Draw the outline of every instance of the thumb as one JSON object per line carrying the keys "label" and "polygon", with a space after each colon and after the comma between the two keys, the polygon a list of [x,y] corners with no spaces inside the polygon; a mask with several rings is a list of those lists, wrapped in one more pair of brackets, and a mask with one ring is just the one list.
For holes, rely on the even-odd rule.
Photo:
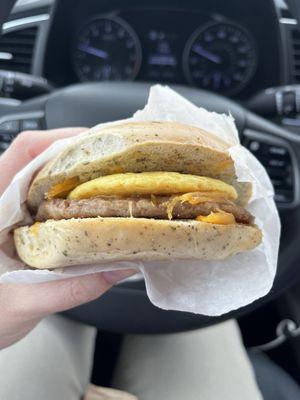
{"label": "thumb", "polygon": [[43,297],[43,304],[40,305],[40,311],[43,315],[50,314],[66,310],[94,300],[102,295],[116,283],[136,273],[136,270],[119,270],[117,271],[106,272],[67,279],[57,282],[52,282],[44,292]]}
{"label": "thumb", "polygon": [[12,310],[15,315],[21,316],[26,319],[42,318],[47,315],[66,310],[94,300],[103,294],[116,283],[136,273],[136,270],[120,270],[93,274],[56,281],[36,284],[9,284],[5,285],[4,293],[2,292],[6,305]]}

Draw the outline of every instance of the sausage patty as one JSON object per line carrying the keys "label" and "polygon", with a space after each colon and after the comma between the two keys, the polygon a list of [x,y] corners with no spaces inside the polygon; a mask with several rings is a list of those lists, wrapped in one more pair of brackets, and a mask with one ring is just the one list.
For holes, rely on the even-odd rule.
{"label": "sausage patty", "polygon": [[[136,197],[124,198],[108,196],[77,200],[59,199],[55,199],[42,202],[39,208],[36,218],[37,221],[44,221],[48,219],[60,220],[61,219],[79,218],[98,217],[126,217],[168,219],[167,202],[172,199],[172,196],[157,196],[154,201],[148,197]],[[225,202],[219,203],[211,201],[207,201],[195,205],[185,202],[178,202],[174,207],[172,211],[172,219],[193,219],[200,215],[208,215],[212,212],[217,212],[221,210],[226,212],[231,213],[235,216],[236,222],[246,224],[253,224],[254,218],[246,209],[231,202]]]}

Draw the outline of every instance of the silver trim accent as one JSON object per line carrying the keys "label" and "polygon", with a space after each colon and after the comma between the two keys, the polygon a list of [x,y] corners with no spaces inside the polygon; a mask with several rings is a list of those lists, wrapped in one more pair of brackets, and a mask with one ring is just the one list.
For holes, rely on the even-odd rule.
{"label": "silver trim accent", "polygon": [[[4,24],[2,29],[2,33],[5,34],[23,29],[23,28],[38,27],[39,30],[36,38],[31,67],[30,73],[37,76],[42,76],[43,65],[45,49],[45,44],[47,37],[51,17],[50,13],[46,13],[39,15],[23,18],[13,20],[8,22]],[[1,29],[0,32],[1,35]]]}
{"label": "silver trim accent", "polygon": [[46,21],[50,18],[50,14],[42,14],[38,15],[9,21],[3,24],[2,31],[4,33],[10,30],[15,30],[17,27],[18,29],[24,26],[38,24],[44,21]]}
{"label": "silver trim accent", "polygon": [[12,60],[13,58],[13,54],[12,54],[8,52],[0,52],[0,60]]}
{"label": "silver trim accent", "polygon": [[275,93],[275,97],[276,103],[277,113],[281,115],[283,112],[283,94],[282,90],[280,90]]}
{"label": "silver trim accent", "polygon": [[283,17],[279,19],[279,22],[283,24],[293,25],[297,25],[298,23],[298,21],[296,19],[292,18],[283,18]]}
{"label": "silver trim accent", "polygon": [[45,117],[45,113],[42,111],[33,111],[31,112],[18,113],[14,114],[9,114],[2,117],[0,117],[0,124],[10,121],[17,120],[29,119],[34,118],[40,119]]}
{"label": "silver trim accent", "polygon": [[281,122],[282,122],[283,125],[289,126],[300,127],[300,119],[298,118],[283,118]]}
{"label": "silver trim accent", "polygon": [[[276,126],[280,129],[275,134],[269,133],[265,133],[268,135],[276,135],[276,137],[281,139],[286,140],[300,144],[300,135],[297,133],[293,133],[293,132],[288,130],[284,127],[281,127],[279,124],[278,126]],[[271,136],[272,138],[275,137],[275,136]]]}
{"label": "silver trim accent", "polygon": [[10,98],[4,98],[0,97],[0,105],[9,106],[18,106],[23,102],[21,101],[16,99]]}

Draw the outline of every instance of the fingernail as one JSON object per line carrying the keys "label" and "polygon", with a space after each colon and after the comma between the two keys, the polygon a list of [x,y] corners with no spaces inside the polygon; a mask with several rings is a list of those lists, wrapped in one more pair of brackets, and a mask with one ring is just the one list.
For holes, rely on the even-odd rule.
{"label": "fingernail", "polygon": [[114,284],[127,278],[137,273],[137,270],[131,269],[129,270],[122,270],[108,271],[102,272],[102,275],[105,280],[110,284]]}

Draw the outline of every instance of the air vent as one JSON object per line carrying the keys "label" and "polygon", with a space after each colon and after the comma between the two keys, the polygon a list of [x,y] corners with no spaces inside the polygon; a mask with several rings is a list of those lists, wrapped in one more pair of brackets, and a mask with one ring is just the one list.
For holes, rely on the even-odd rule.
{"label": "air vent", "polygon": [[294,82],[296,83],[300,83],[300,31],[297,29],[293,29],[291,30],[292,48],[292,77]]}
{"label": "air vent", "polygon": [[38,27],[32,27],[7,33],[2,35],[0,39],[0,69],[2,69],[27,73],[31,73],[32,62],[35,43],[37,32]]}

